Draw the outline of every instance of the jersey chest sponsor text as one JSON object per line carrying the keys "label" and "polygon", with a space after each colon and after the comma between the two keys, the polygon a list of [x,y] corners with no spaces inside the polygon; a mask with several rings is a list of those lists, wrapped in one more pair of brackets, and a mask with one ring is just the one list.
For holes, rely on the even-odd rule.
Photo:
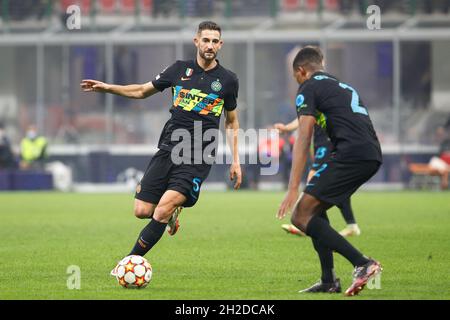
{"label": "jersey chest sponsor text", "polygon": [[224,102],[223,98],[220,98],[219,95],[212,93],[205,93],[198,89],[193,88],[191,89],[185,89],[181,86],[174,86],[173,89],[173,106],[188,111],[196,112],[200,114],[205,115],[211,114],[217,117],[220,116],[223,108]]}

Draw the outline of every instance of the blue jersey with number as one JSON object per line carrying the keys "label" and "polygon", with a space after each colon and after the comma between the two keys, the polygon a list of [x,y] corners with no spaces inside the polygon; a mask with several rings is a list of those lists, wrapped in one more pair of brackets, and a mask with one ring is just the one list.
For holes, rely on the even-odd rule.
{"label": "blue jersey with number", "polygon": [[306,81],[299,87],[296,99],[297,116],[313,116],[316,120],[316,124],[323,128],[327,133],[334,147],[335,158],[342,161],[365,160],[375,160],[381,162],[382,158],[380,145],[367,110],[355,89],[349,85],[341,82],[335,77],[324,72],[315,72],[310,79]]}

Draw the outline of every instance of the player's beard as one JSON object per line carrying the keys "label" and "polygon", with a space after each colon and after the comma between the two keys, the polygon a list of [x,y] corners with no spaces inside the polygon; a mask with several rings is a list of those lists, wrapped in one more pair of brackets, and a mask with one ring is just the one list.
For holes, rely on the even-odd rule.
{"label": "player's beard", "polygon": [[[207,61],[213,61],[216,57],[216,53],[215,53],[212,51],[203,51],[199,50],[199,54],[201,58]],[[209,55],[206,55],[207,54]]]}

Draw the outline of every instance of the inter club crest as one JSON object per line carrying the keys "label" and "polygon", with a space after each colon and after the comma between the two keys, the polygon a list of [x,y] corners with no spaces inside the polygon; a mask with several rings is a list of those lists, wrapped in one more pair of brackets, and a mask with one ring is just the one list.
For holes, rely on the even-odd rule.
{"label": "inter club crest", "polygon": [[185,74],[188,78],[189,77],[193,74],[193,69],[189,68],[187,68]]}
{"label": "inter club crest", "polygon": [[216,92],[220,91],[222,89],[222,85],[219,81],[219,80],[212,82],[211,87],[212,90]]}

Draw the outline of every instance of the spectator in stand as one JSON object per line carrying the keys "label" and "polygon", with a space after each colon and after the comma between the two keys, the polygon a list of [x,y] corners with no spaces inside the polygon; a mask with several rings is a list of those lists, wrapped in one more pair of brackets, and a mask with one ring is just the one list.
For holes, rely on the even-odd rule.
{"label": "spectator in stand", "polygon": [[46,156],[46,151],[48,143],[46,138],[38,134],[37,129],[35,125],[30,125],[27,130],[26,136],[22,140],[20,146],[20,153],[21,159],[20,164],[20,168],[24,170],[33,169],[42,169]]}
{"label": "spectator in stand", "polygon": [[443,126],[438,127],[437,132],[439,136],[440,134],[440,145],[439,154],[441,159],[444,160],[450,167],[450,116],[449,116],[446,122]]}
{"label": "spectator in stand", "polygon": [[170,14],[171,12],[171,8],[176,8],[177,4],[172,0],[153,0],[153,7],[152,14],[153,18],[157,18],[160,14],[167,18]]}
{"label": "spectator in stand", "polygon": [[15,168],[15,161],[13,152],[11,146],[10,141],[6,134],[4,124],[0,122],[0,170],[3,169]]}
{"label": "spectator in stand", "polygon": [[427,1],[423,1],[424,8],[423,8],[425,13],[427,14],[438,13],[448,14],[450,6],[450,0],[425,0]]}

